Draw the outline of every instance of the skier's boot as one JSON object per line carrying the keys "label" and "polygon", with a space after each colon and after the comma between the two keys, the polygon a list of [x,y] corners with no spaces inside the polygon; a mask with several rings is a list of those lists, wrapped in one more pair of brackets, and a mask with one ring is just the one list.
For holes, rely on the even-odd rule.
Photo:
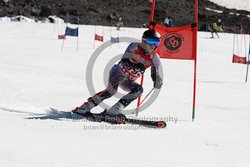
{"label": "skier's boot", "polygon": [[88,101],[90,102],[86,102],[80,107],[76,107],[73,111],[72,109],[73,114],[75,112],[76,114],[76,112],[82,115],[90,114],[90,110],[94,107],[96,106],[94,102],[95,101]]}
{"label": "skier's boot", "polygon": [[124,109],[124,105],[122,103],[118,102],[109,109],[108,110],[106,109],[101,113],[103,116],[103,117],[106,121],[110,120],[110,122],[118,123],[122,123],[120,124],[124,123],[124,121],[126,118],[126,116],[120,112]]}

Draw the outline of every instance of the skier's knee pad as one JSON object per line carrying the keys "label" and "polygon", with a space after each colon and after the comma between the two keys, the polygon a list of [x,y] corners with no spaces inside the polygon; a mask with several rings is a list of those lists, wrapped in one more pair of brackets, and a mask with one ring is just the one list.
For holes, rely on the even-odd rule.
{"label": "skier's knee pad", "polygon": [[133,89],[132,89],[130,93],[126,95],[121,99],[120,98],[119,102],[124,105],[124,107],[128,106],[131,102],[138,98],[143,92],[143,90],[142,86],[139,85],[137,86]]}
{"label": "skier's knee pad", "polygon": [[137,86],[130,92],[134,94],[136,98],[140,96],[141,96],[141,95],[143,92],[143,87],[140,85]]}

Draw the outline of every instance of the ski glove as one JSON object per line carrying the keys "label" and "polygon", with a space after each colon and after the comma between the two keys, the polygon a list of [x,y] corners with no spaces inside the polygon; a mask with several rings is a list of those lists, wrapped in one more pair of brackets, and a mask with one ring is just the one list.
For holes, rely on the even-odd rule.
{"label": "ski glove", "polygon": [[154,88],[159,89],[162,87],[163,83],[161,78],[159,77],[157,77],[154,82]]}

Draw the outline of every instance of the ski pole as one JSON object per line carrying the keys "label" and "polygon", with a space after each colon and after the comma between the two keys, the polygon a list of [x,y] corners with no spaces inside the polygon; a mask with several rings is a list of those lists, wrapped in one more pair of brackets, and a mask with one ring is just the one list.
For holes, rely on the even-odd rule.
{"label": "ski pole", "polygon": [[135,114],[138,115],[138,111],[140,111],[138,109],[142,103],[146,100],[149,95],[153,92],[154,88],[154,86],[149,92],[143,99],[139,104],[136,109],[135,109],[133,113],[137,113]]}

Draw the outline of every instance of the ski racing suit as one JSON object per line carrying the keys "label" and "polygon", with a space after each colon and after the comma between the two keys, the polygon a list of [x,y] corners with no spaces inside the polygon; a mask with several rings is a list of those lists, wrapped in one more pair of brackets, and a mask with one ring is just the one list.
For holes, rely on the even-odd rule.
{"label": "ski racing suit", "polygon": [[[96,106],[104,100],[113,96],[117,92],[118,86],[125,91],[130,92],[124,96],[118,101],[125,107],[126,107],[133,101],[139,97],[143,92],[143,87],[135,81],[139,77],[144,73],[147,68],[151,67],[151,79],[155,82],[157,78],[161,78],[159,72],[160,62],[160,58],[158,54],[153,51],[150,55],[141,45],[141,43],[131,43],[127,48],[124,54],[119,63],[113,66],[109,73],[108,84],[108,88],[98,93],[94,96],[93,101],[94,105]],[[112,89],[107,90],[110,86]]]}

